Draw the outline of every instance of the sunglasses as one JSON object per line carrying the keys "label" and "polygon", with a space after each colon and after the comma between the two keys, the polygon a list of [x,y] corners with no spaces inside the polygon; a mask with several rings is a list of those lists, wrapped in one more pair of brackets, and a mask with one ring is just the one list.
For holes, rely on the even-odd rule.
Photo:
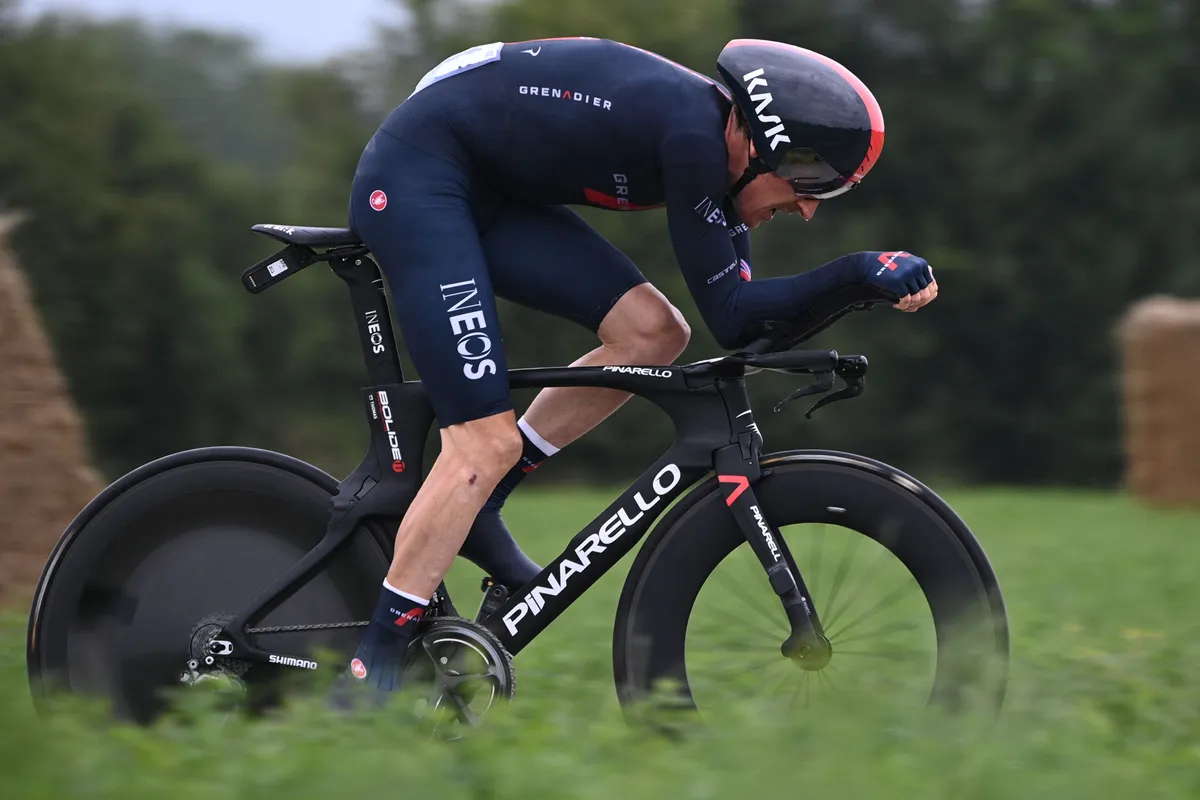
{"label": "sunglasses", "polygon": [[788,181],[794,192],[800,197],[824,200],[844,194],[857,186],[857,181],[849,180],[842,175],[819,154],[808,148],[793,148],[788,150],[779,166],[774,170],[774,174]]}

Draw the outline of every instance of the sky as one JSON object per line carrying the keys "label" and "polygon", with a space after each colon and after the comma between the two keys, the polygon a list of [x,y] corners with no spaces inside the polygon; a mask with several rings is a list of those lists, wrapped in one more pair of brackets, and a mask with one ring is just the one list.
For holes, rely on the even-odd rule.
{"label": "sky", "polygon": [[264,57],[279,61],[314,61],[369,44],[373,29],[379,22],[396,23],[403,18],[397,4],[388,0],[203,0],[199,2],[184,0],[17,0],[25,16],[34,16],[47,11],[74,11],[101,18],[133,16],[152,22],[202,27],[240,33],[256,41]]}

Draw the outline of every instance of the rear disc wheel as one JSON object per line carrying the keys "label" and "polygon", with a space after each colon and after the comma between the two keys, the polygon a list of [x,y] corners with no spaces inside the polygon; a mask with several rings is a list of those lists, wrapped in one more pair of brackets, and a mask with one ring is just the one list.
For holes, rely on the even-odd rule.
{"label": "rear disc wheel", "polygon": [[[191,638],[198,624],[213,613],[229,613],[245,607],[319,542],[325,532],[336,482],[314,467],[272,453],[277,463],[219,459],[170,466],[133,484],[102,505],[61,546],[42,581],[31,622],[29,662],[34,687],[105,697],[119,717],[148,724],[165,709],[170,691],[178,688],[191,656]],[[272,626],[342,622],[368,618],[388,566],[382,546],[362,530],[354,534],[322,570],[254,626]],[[264,649],[304,657],[319,647],[350,655],[362,631],[344,628],[249,637]],[[279,676],[280,669],[265,665],[252,665],[242,677],[251,691]]]}

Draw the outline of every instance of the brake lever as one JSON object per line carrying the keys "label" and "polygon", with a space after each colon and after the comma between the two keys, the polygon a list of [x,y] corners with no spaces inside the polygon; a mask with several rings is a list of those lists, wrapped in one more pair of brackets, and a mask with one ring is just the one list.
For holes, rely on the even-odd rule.
{"label": "brake lever", "polygon": [[805,415],[806,419],[810,419],[815,411],[824,406],[837,402],[854,398],[862,394],[864,390],[865,376],[845,377],[846,387],[840,391],[823,397],[814,404]]}
{"label": "brake lever", "polygon": [[792,392],[776,404],[773,409],[775,413],[779,413],[784,405],[792,401],[808,395],[830,392],[833,389],[834,381],[832,372],[824,372],[819,374],[817,381],[809,386],[803,387]]}

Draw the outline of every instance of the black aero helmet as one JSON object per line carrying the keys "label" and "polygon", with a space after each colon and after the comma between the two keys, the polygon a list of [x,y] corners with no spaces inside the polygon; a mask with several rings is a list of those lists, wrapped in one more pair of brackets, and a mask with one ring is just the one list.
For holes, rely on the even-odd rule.
{"label": "black aero helmet", "polygon": [[788,180],[798,195],[824,199],[849,191],[869,172],[881,152],[884,139],[883,113],[869,89],[847,68],[826,56],[792,45],[759,39],[736,39],[729,42],[718,57],[718,70],[750,129],[757,155],[729,194],[735,195],[757,175],[772,172]]}

